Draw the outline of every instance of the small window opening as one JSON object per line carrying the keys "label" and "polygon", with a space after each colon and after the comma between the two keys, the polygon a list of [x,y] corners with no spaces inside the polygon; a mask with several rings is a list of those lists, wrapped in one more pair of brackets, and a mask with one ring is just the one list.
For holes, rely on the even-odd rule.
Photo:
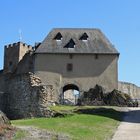
{"label": "small window opening", "polygon": [[54,38],[56,41],[61,41],[62,40],[62,36],[60,32],[58,33],[57,34]]}
{"label": "small window opening", "polygon": [[73,65],[70,63],[68,63],[67,66],[67,71],[70,71],[68,72],[73,71]]}
{"label": "small window opening", "polygon": [[70,54],[69,57],[71,60],[73,58],[73,54]]}
{"label": "small window opening", "polygon": [[33,64],[32,60],[29,64],[29,69],[32,69],[33,68]]}
{"label": "small window opening", "polygon": [[88,37],[88,36],[85,32],[80,38],[80,40],[85,41],[87,41]]}
{"label": "small window opening", "polygon": [[11,65],[13,64],[11,60],[9,63],[9,66],[13,66]]}
{"label": "small window opening", "polygon": [[64,47],[65,48],[75,48],[75,43],[72,38]]}
{"label": "small window opening", "polygon": [[95,59],[98,59],[98,54],[95,54]]}

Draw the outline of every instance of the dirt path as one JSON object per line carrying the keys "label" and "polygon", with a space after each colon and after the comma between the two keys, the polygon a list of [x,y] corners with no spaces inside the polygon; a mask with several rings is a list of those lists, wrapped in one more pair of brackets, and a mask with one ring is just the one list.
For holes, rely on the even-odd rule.
{"label": "dirt path", "polygon": [[65,135],[61,134],[57,134],[52,132],[48,132],[47,130],[41,130],[34,127],[28,126],[16,126],[16,128],[17,128],[26,132],[27,132],[27,136],[25,138],[19,139],[22,140],[54,140],[52,139],[59,140],[69,140],[69,137]]}
{"label": "dirt path", "polygon": [[129,108],[129,110],[130,111],[126,112],[126,116],[125,116],[123,121],[122,121],[115,134],[116,135],[114,135],[112,140],[140,140],[140,107],[136,108]]}

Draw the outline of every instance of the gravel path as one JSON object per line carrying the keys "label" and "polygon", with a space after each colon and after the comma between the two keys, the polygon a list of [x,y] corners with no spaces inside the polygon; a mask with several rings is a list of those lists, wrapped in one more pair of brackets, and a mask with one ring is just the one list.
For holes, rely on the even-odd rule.
{"label": "gravel path", "polygon": [[115,134],[116,135],[114,135],[112,140],[140,140],[140,107],[136,107],[138,108],[128,108],[128,110],[130,111],[126,112],[126,116],[125,116],[123,121],[122,121]]}

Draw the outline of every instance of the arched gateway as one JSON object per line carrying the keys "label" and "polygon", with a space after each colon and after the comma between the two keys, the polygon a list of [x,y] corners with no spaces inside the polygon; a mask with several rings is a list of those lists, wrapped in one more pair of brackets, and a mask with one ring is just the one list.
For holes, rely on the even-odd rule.
{"label": "arched gateway", "polygon": [[72,105],[76,105],[80,94],[78,86],[77,86],[73,84],[68,84],[64,86],[63,89],[62,98],[63,96],[62,102],[63,104]]}

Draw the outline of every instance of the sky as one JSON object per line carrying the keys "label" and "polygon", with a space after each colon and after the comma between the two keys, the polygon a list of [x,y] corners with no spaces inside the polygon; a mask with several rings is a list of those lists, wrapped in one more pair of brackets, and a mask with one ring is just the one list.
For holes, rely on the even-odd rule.
{"label": "sky", "polygon": [[0,69],[4,68],[3,67],[4,45],[17,42],[20,40],[20,35],[19,31],[21,31],[22,41],[28,44],[33,45],[37,42],[41,42],[46,36],[52,28],[99,28],[107,37],[119,52],[120,54],[118,66],[118,73],[120,81],[130,82],[140,86],[140,0],[1,0],[0,3]]}

